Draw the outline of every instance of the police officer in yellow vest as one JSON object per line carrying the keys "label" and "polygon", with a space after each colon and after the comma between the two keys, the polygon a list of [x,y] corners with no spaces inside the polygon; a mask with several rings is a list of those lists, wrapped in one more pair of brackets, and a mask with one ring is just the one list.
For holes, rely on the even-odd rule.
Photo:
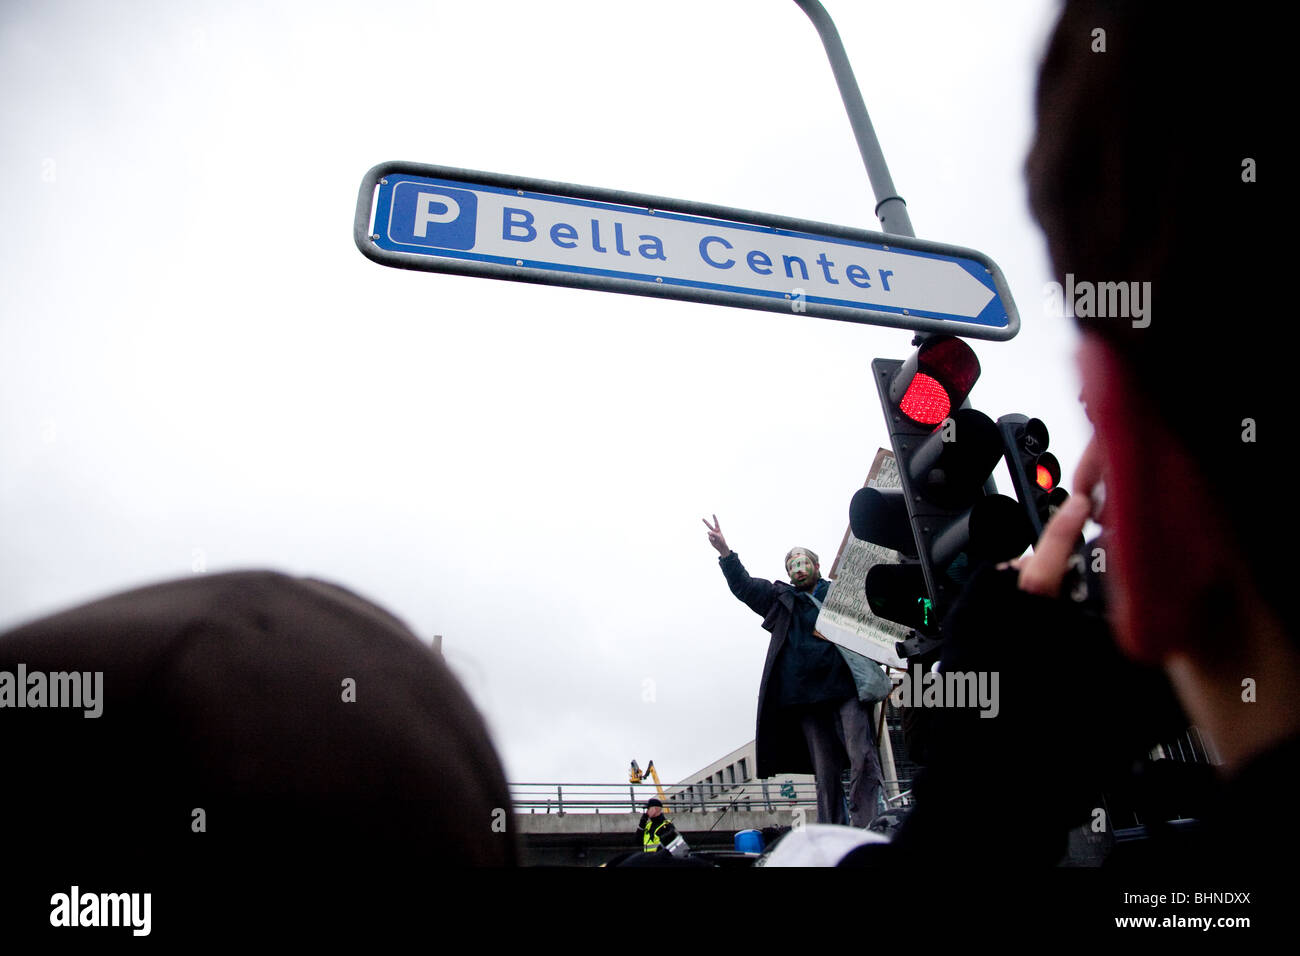
{"label": "police officer in yellow vest", "polygon": [[650,798],[638,826],[637,832],[644,852],[651,853],[667,848],[677,836],[674,825],[663,815],[662,802],[657,798]]}

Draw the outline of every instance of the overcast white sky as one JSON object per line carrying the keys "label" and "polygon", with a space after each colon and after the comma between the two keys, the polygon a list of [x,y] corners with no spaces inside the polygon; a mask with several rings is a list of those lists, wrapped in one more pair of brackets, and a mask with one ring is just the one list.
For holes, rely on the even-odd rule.
{"label": "overcast white sky", "polygon": [[[0,580],[0,628],[131,586],[194,572],[266,567],[338,581],[390,608],[427,640],[442,633],[447,658],[485,714],[512,781],[623,781],[631,758],[675,781],[750,740],[768,633],[727,590],[700,518],[713,514],[753,575],[778,578],[789,546],[811,546],[829,566],[847,526],[848,502],[887,436],[868,370],[872,357],[905,358],[912,334],[785,314],[382,268],[357,252],[350,231],[360,177],[381,160],[405,160],[609,187],[878,230],[873,197],[814,27],[791,0],[361,2],[5,2],[0,8]],[[1043,0],[825,1],[844,40],[897,185],[920,237],[984,251],[1004,270],[1022,316],[1022,333],[1009,343],[972,342],[985,369],[971,402],[994,417],[1014,411],[1044,417],[1068,478],[1086,441],[1068,322],[1044,311],[1045,247],[1027,212],[1023,179],[1035,68],[1057,5]]]}

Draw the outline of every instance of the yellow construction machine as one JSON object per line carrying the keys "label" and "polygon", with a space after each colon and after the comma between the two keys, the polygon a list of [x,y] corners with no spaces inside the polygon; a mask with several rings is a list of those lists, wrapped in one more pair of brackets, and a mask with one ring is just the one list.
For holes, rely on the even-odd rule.
{"label": "yellow construction machine", "polygon": [[668,798],[663,788],[652,759],[649,763],[645,771],[641,771],[636,761],[632,759],[629,774],[629,783],[634,784],[641,784],[646,776],[650,776],[653,780],[657,789],[658,795],[666,810],[668,806]]}

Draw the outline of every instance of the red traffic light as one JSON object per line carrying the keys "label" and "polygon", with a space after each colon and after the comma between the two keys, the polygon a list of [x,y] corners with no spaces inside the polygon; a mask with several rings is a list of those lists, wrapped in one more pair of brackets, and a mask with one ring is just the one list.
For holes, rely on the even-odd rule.
{"label": "red traffic light", "polygon": [[899,403],[900,410],[911,420],[920,424],[937,425],[947,418],[951,409],[950,399],[947,391],[942,384],[932,377],[923,373],[917,373],[912,379]]}
{"label": "red traffic light", "polygon": [[1037,457],[1035,464],[1035,482],[1040,489],[1049,492],[1056,488],[1060,480],[1060,467],[1056,457],[1047,451]]}
{"label": "red traffic light", "polygon": [[889,397],[903,414],[917,425],[937,425],[949,416],[952,410],[962,405],[980,374],[979,362],[970,346],[956,336],[933,336],[919,347],[902,365],[890,384]]}

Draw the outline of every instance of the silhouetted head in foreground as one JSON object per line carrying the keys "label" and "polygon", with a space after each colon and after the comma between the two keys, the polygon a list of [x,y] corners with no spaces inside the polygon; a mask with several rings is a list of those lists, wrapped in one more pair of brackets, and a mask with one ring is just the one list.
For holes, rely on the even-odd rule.
{"label": "silhouetted head in foreground", "polygon": [[24,702],[7,701],[0,715],[6,782],[0,802],[5,828],[35,863],[68,885],[98,878],[109,890],[133,878],[157,889],[160,881],[232,877],[234,887],[250,879],[336,879],[344,884],[444,866],[514,864],[516,857],[509,796],[500,764],[481,718],[442,660],[394,616],[343,588],[265,571],[197,576],[119,594],[25,625],[0,637],[0,667]]}
{"label": "silhouetted head in foreground", "polygon": [[1097,434],[1076,482],[1076,495],[1104,480],[1105,583],[1115,637],[1128,656],[1163,665],[1191,719],[1216,742],[1230,776],[1256,756],[1300,732],[1300,710],[1293,701],[1300,670],[1290,561],[1278,552],[1297,532],[1294,507],[1267,508],[1274,466],[1293,453],[1292,396],[1299,331],[1276,292],[1277,258],[1266,227],[1279,214],[1266,184],[1283,176],[1268,145],[1271,55],[1264,49],[1273,30],[1257,17],[1229,13],[1207,21],[1180,4],[1093,2],[1066,3],[1043,63],[1037,98],[1037,133],[1027,164],[1031,204],[1046,234],[1061,299],[1083,332],[1079,355],[1084,400]]}

